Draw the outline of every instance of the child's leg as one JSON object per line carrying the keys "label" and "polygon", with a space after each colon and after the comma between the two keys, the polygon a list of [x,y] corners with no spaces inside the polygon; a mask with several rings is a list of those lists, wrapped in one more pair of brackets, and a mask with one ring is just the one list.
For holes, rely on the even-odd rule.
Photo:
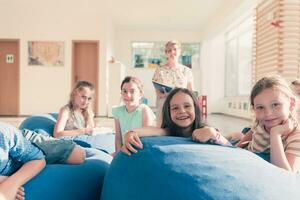
{"label": "child's leg", "polygon": [[86,152],[81,146],[77,145],[76,145],[71,153],[67,159],[66,161],[65,159],[65,163],[72,164],[80,164],[84,162],[86,157]]}
{"label": "child's leg", "polygon": [[[30,141],[44,152],[46,161],[49,164],[60,163],[79,164],[85,161],[85,150],[78,146],[75,142],[71,140],[67,140],[51,137],[52,136],[42,134],[27,130],[23,130],[23,136]],[[78,156],[78,158],[75,157]]]}

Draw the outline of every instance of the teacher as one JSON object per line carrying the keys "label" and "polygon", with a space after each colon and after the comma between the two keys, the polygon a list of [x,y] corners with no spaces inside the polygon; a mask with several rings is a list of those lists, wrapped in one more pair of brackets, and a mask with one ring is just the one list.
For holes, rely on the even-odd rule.
{"label": "teacher", "polygon": [[[179,63],[179,59],[181,51],[181,44],[177,41],[173,40],[167,42],[165,46],[165,52],[167,59],[167,63],[161,66],[157,67],[154,73],[152,80],[159,83],[170,86],[174,88],[175,87],[187,88],[192,91],[194,90],[193,76],[191,69]],[[169,93],[165,92],[164,93],[157,89],[156,89],[156,112],[157,126],[160,127],[162,122],[162,110],[163,104],[165,100]]]}

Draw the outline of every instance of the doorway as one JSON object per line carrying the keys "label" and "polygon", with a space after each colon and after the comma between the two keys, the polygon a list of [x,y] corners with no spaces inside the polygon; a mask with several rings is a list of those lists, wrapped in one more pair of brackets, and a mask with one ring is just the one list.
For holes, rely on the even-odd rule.
{"label": "doorway", "polygon": [[0,39],[0,96],[1,94],[0,101],[0,115],[5,116],[15,116],[19,115],[19,82],[20,78],[19,71],[19,39]]}
{"label": "doorway", "polygon": [[93,84],[94,84],[95,88],[95,92],[93,110],[96,117],[98,114],[98,95],[99,93],[98,88],[98,84],[99,70],[98,72],[99,66],[99,42],[97,41],[83,41],[79,40],[81,41],[73,41],[72,44],[72,88],[74,87],[78,80],[79,81],[84,80],[88,81]]}

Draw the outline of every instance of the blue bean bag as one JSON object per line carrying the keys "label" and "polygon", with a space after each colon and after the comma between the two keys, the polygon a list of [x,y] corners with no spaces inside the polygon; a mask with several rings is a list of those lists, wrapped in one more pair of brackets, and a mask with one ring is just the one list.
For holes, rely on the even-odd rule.
{"label": "blue bean bag", "polygon": [[[62,137],[63,139],[72,140],[78,144],[83,147],[92,148],[96,148],[104,151],[108,153],[110,153],[114,152],[114,134],[112,133],[110,134],[88,135],[70,136]],[[19,127],[21,129],[27,129],[35,131],[39,133],[49,134],[49,135],[53,136],[54,127],[57,121],[57,113],[47,113],[49,114],[44,114],[34,115],[29,117],[22,122]]]}
{"label": "blue bean bag", "polygon": [[20,124],[19,129],[27,129],[42,133],[46,133],[52,136],[53,136],[53,133],[55,125],[57,121],[57,114],[53,113],[46,113],[48,114],[44,114],[34,115],[27,118]]}
{"label": "blue bean bag", "polygon": [[45,169],[39,174],[31,180],[25,185],[26,199],[33,200],[54,200],[65,200],[69,199],[75,200],[92,199],[100,199],[103,182],[104,177],[106,172],[109,167],[112,157],[109,155],[99,150],[87,149],[87,158],[84,164],[78,165],[70,165],[58,164],[46,165]]}
{"label": "blue bean bag", "polygon": [[215,145],[196,143],[187,138],[167,137],[151,137],[141,139],[145,148],[130,157],[120,152],[113,160],[109,169],[105,177],[101,200],[129,200],[136,199],[151,200],[155,199],[162,200],[169,199],[178,200],[221,199],[264,200],[275,200],[279,199],[300,200],[300,176],[279,168],[271,164],[260,157],[248,151],[232,147],[226,147]]}

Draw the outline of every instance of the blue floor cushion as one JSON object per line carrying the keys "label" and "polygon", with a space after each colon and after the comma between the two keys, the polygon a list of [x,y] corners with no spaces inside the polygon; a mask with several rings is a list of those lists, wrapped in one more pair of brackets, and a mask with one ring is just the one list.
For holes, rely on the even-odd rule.
{"label": "blue floor cushion", "polygon": [[150,137],[141,139],[145,148],[130,157],[120,152],[113,160],[105,178],[102,193],[102,200],[126,200],[139,199],[148,200],[159,199],[163,200],[167,199],[178,200],[221,199],[264,200],[275,200],[279,199],[300,200],[300,175],[292,173],[277,167],[271,164],[260,157],[248,151],[233,147],[225,147],[216,145],[196,143],[187,138],[169,137]]}
{"label": "blue floor cushion", "polygon": [[27,118],[20,124],[19,129],[27,129],[42,133],[46,133],[52,136],[53,136],[53,133],[55,125],[57,121],[57,115],[56,115],[53,113],[45,114],[34,115]]}
{"label": "blue floor cushion", "polygon": [[86,149],[87,153],[87,158],[85,163],[78,165],[56,164],[46,165],[45,169],[39,174],[31,180],[25,185],[26,199],[33,200],[78,200],[91,199],[91,200],[100,198],[105,174],[109,167],[112,157],[104,152],[94,149]]}

